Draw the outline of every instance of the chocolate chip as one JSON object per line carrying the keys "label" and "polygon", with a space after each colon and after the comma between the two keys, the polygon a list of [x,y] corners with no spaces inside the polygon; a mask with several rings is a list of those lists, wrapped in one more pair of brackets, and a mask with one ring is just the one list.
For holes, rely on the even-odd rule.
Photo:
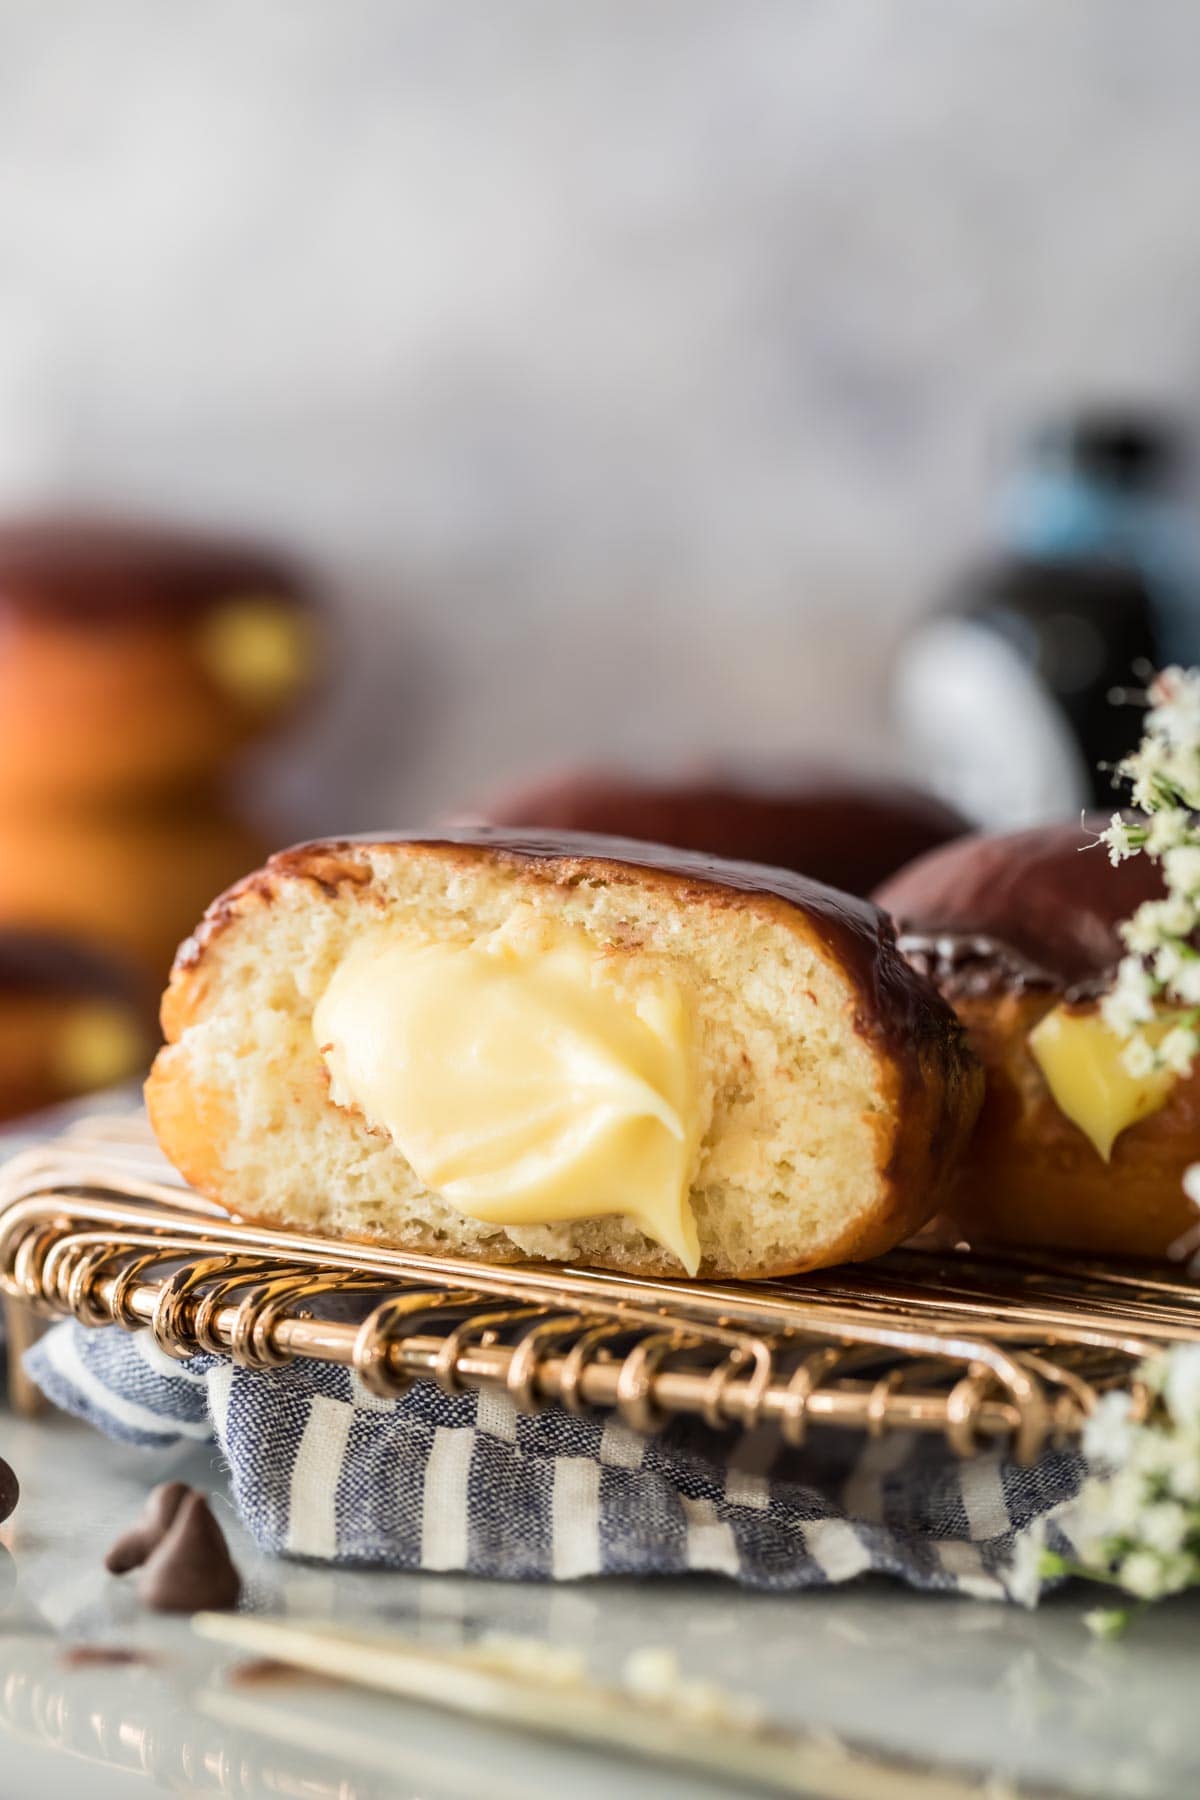
{"label": "chocolate chip", "polygon": [[0,1459],[0,1521],[6,1519],[14,1510],[17,1504],[20,1490],[16,1475],[6,1462]]}
{"label": "chocolate chip", "polygon": [[226,1610],[235,1606],[241,1593],[241,1582],[219,1525],[202,1494],[192,1491],[187,1494],[167,1532],[145,1563],[138,1581],[138,1596],[146,1606],[159,1611],[190,1613],[199,1610]]}
{"label": "chocolate chip", "polygon": [[114,1542],[105,1558],[105,1567],[112,1573],[121,1574],[144,1564],[165,1536],[186,1497],[194,1491],[185,1483],[176,1481],[158,1485],[150,1492],[137,1522]]}

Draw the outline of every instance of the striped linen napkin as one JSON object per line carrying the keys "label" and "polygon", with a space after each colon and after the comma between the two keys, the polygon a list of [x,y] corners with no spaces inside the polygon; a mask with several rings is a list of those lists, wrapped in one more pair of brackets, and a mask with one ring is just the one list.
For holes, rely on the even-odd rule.
{"label": "striped linen napkin", "polygon": [[684,1422],[644,1439],[614,1418],[578,1418],[558,1406],[521,1416],[504,1393],[448,1395],[424,1382],[396,1401],[376,1399],[350,1371],[304,1360],[274,1371],[248,1371],[213,1356],[168,1359],[147,1331],[87,1330],[70,1321],[54,1327],[25,1357],[29,1373],[55,1403],[126,1443],[150,1447],[215,1438],[229,1466],[234,1503],[254,1538],[267,1551],[344,1565],[457,1571],[516,1580],[715,1571],[753,1589],[786,1590],[839,1583],[870,1571],[896,1577],[916,1589],[1031,1602],[1037,1599],[1036,1552],[1042,1542],[1071,1556],[1070,1506],[1084,1475],[1078,1454],[1053,1450],[1028,1469],[990,1453],[962,1463],[937,1438],[893,1433],[873,1440],[817,1429],[801,1449],[788,1448],[768,1429],[739,1436]]}

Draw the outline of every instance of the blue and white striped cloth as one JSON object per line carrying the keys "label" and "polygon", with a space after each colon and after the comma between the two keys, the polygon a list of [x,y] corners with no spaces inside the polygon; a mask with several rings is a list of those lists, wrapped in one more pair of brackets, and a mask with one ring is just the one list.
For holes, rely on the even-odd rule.
{"label": "blue and white striped cloth", "polygon": [[422,1383],[396,1402],[376,1399],[349,1371],[309,1362],[253,1373],[216,1357],[169,1360],[149,1336],[64,1323],[53,1328],[25,1359],[34,1378],[54,1402],[127,1443],[152,1447],[215,1437],[229,1465],[234,1503],[256,1541],[268,1551],[345,1565],[459,1571],[513,1580],[716,1571],[751,1588],[781,1590],[839,1583],[869,1571],[897,1577],[916,1589],[1031,1601],[1037,1597],[1036,1550],[1040,1541],[1069,1554],[1069,1507],[1084,1474],[1078,1455],[1056,1450],[1027,1470],[989,1454],[961,1463],[937,1439],[895,1434],[864,1442],[842,1433],[815,1431],[801,1451],[781,1447],[776,1433],[718,1434],[700,1425],[676,1424],[659,1437],[643,1439],[614,1418],[578,1419],[559,1407],[521,1417],[503,1393],[448,1395]]}

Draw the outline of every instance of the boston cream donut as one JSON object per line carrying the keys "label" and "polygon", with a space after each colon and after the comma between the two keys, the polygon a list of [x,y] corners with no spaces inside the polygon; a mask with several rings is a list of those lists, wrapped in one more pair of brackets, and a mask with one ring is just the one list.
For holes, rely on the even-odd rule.
{"label": "boston cream donut", "polygon": [[210,778],[237,748],[275,723],[311,684],[317,662],[316,621],[305,582],[287,562],[255,545],[156,526],[97,519],[45,516],[0,524],[0,806],[123,799]]}
{"label": "boston cream donut", "polygon": [[876,1254],[910,1233],[937,1208],[978,1105],[979,1077],[950,1010],[897,954],[889,925],[874,908],[785,873],[600,837],[513,837],[484,828],[427,837],[368,838],[312,844],[279,855],[216,902],[178,958],[161,1015],[167,1042],[146,1085],[150,1115],[163,1149],[191,1182],[241,1215],[303,1230],[496,1261],[549,1257],[651,1274],[763,1277]]}
{"label": "boston cream donut", "polygon": [[1184,1081],[1170,1075],[1136,1079],[1124,1067],[1121,1042],[1102,1021],[1099,999],[1123,950],[1117,927],[1142,901],[1162,895],[1157,868],[1144,856],[1111,867],[1092,830],[1066,825],[964,840],[917,861],[879,889],[875,898],[894,916],[903,950],[954,1006],[985,1069],[988,1084],[978,1126],[945,1213],[949,1229],[973,1242],[1000,1241],[1110,1254],[1161,1256],[1196,1220],[1180,1185],[1185,1168],[1200,1156],[1200,1071]]}

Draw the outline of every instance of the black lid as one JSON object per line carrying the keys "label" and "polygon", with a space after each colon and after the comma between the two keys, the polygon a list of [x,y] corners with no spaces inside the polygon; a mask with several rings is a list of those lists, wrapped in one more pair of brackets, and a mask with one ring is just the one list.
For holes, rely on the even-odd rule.
{"label": "black lid", "polygon": [[1185,458],[1185,433],[1177,421],[1163,414],[1135,408],[1095,408],[1044,428],[1035,440],[1040,451],[1065,461],[1096,482],[1126,489],[1149,489],[1173,479]]}

